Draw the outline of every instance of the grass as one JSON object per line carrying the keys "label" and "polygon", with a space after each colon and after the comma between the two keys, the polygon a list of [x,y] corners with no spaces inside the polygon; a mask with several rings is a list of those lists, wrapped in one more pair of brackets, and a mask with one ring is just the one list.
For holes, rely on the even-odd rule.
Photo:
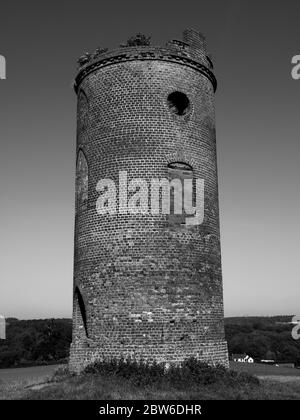
{"label": "grass", "polygon": [[260,363],[248,363],[230,362],[230,368],[239,372],[246,372],[253,375],[262,376],[287,376],[300,377],[300,369],[277,366],[273,365],[269,365]]}
{"label": "grass", "polygon": [[80,375],[72,375],[64,368],[57,371],[49,381],[39,389],[27,388],[24,383],[10,385],[0,384],[0,399],[30,399],[39,400],[54,399],[63,400],[67,399],[78,400],[121,400],[125,399],[160,400],[200,400],[223,399],[229,400],[244,399],[300,399],[300,382],[290,383],[285,384],[266,381],[260,381],[255,377],[246,373],[227,370],[219,366],[214,368],[190,359],[183,364],[182,368],[171,367],[167,370],[161,365],[150,366],[132,361],[128,361],[105,363],[97,363],[91,366]]}

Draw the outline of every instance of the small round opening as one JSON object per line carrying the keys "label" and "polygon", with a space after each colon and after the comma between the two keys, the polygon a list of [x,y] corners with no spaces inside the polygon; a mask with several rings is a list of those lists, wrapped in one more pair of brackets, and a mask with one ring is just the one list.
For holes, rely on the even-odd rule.
{"label": "small round opening", "polygon": [[176,91],[176,92],[171,93],[168,97],[168,103],[170,110],[176,114],[181,116],[187,114],[190,108],[190,102],[188,98],[184,93]]}

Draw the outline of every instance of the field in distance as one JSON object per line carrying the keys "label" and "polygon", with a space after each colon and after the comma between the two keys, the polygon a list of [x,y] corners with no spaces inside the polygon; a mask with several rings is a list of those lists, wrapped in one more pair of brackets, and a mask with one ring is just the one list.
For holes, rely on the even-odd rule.
{"label": "field in distance", "polygon": [[234,362],[230,361],[230,369],[240,372],[245,372],[257,376],[261,379],[268,379],[275,380],[281,382],[287,382],[300,381],[300,369],[295,368],[278,366],[265,364],[261,363],[246,363]]}

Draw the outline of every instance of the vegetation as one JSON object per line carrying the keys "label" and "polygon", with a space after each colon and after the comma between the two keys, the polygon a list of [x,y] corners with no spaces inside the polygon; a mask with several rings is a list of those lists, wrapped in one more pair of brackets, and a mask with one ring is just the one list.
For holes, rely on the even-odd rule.
{"label": "vegetation", "polygon": [[126,400],[134,399],[153,400],[157,399],[164,400],[193,400],[216,399],[300,399],[300,382],[284,384],[279,383],[261,382],[256,378],[248,374],[229,371],[220,366],[214,368],[190,358],[183,363],[182,368],[174,367],[167,368],[162,365],[148,365],[128,360],[119,362],[115,361],[108,363],[96,363],[85,370],[83,374],[77,376],[69,373],[66,368],[59,370],[48,383],[37,386],[27,388],[22,385],[0,386],[0,399],[32,399],[36,400],[55,399],[61,399]]}
{"label": "vegetation", "polygon": [[71,324],[71,319],[18,320],[14,318],[7,318],[6,340],[0,340],[0,368],[44,364],[63,362],[67,360],[69,353],[69,347],[71,339]]}
{"label": "vegetation", "polygon": [[255,363],[244,363],[230,361],[230,368],[239,372],[246,372],[252,375],[256,375],[260,377],[277,377],[277,380],[283,380],[289,378],[289,379],[294,378],[297,380],[300,380],[300,369],[296,369],[289,367],[279,366],[279,367],[273,364]]}
{"label": "vegetation", "polygon": [[[7,321],[7,340],[0,340],[0,368],[53,363],[61,363],[67,360],[71,338],[72,323],[70,319],[26,320],[18,320],[10,317]],[[279,317],[255,317],[225,318],[225,332],[230,354],[239,353],[246,353],[259,361],[263,359],[273,359],[277,362],[290,362],[300,365],[300,340],[294,340],[291,335],[293,326],[289,323],[293,316],[281,316]]]}
{"label": "vegetation", "polygon": [[290,323],[293,316],[279,316],[275,317],[255,317],[229,318],[225,319],[225,327],[226,337],[230,354],[234,354],[245,353],[251,356],[258,361],[262,359],[271,359],[277,362],[294,363],[300,366],[300,340],[293,340],[291,333],[293,327]]}
{"label": "vegetation", "polygon": [[147,37],[147,36],[141,33],[138,33],[138,34],[129,38],[126,44],[126,46],[149,46],[150,44],[151,37]]}
{"label": "vegetation", "polygon": [[150,385],[162,388],[172,388],[180,389],[188,387],[193,383],[195,386],[221,383],[228,386],[245,385],[259,385],[259,380],[255,377],[243,372],[238,372],[229,370],[222,366],[213,367],[198,361],[194,358],[190,358],[183,362],[181,366],[169,366],[167,369],[165,364],[159,364],[155,363],[150,365],[143,361],[137,361],[129,359],[113,360],[109,363],[105,362],[96,362],[85,369],[84,374],[99,374],[103,376],[111,376],[124,379],[133,385],[142,387]]}

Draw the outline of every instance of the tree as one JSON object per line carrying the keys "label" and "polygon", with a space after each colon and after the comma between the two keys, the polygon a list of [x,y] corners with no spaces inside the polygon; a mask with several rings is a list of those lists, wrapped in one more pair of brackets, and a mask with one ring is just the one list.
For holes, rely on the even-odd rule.
{"label": "tree", "polygon": [[289,344],[286,344],[282,350],[281,357],[282,357],[282,361],[285,362],[295,363],[297,360],[299,356],[299,352],[298,352],[297,348]]}
{"label": "tree", "polygon": [[268,350],[265,355],[265,358],[268,360],[276,360],[276,356],[275,352],[274,352],[270,350]]}

